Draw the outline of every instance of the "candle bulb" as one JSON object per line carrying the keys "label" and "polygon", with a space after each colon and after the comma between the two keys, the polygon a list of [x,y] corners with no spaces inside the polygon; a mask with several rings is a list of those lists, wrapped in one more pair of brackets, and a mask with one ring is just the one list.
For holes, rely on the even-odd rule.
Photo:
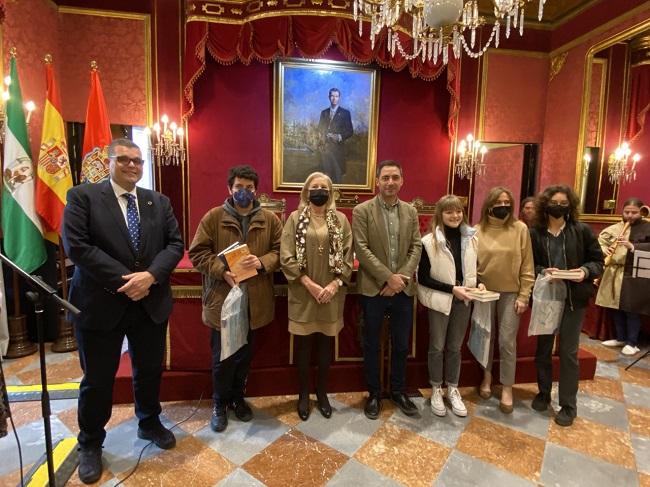
{"label": "candle bulb", "polygon": [[30,100],[26,103],[25,104],[25,109],[27,110],[26,123],[27,124],[31,123],[30,122],[32,112],[34,111],[36,107],[34,102]]}
{"label": "candle bulb", "polygon": [[167,132],[167,127],[169,120],[167,115],[165,113],[161,118],[161,120],[163,124],[163,128],[162,132],[164,136]]}
{"label": "candle bulb", "polygon": [[183,141],[184,131],[182,127],[180,127],[177,129],[177,133],[179,141],[179,148],[182,149],[183,147]]}
{"label": "candle bulb", "polygon": [[7,76],[4,78],[4,82],[6,86],[9,86],[11,83],[11,77],[9,76]]}
{"label": "candle bulb", "polygon": [[177,126],[175,122],[173,122],[170,124],[170,128],[172,132],[172,139],[174,143],[176,142],[177,128]]}

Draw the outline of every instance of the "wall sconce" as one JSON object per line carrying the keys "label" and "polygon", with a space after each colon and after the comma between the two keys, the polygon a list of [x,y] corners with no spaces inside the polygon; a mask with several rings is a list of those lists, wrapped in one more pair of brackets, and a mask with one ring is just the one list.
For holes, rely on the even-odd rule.
{"label": "wall sconce", "polygon": [[623,142],[608,159],[608,173],[609,179],[612,184],[620,184],[623,182],[628,182],[636,179],[636,165],[642,157],[637,152],[632,156],[632,150],[627,142]]}
{"label": "wall sconce", "polygon": [[485,155],[488,151],[487,147],[479,141],[474,139],[473,134],[469,134],[466,138],[460,141],[457,151],[458,155],[455,166],[456,172],[460,179],[470,179],[475,175],[479,176],[485,174],[485,166],[484,159]]}
{"label": "wall sconce", "polygon": [[184,131],[182,127],[178,127],[175,121],[170,122],[166,114],[161,117],[160,122],[156,122],[152,128],[146,127],[145,132],[149,140],[150,154],[156,165],[160,166],[181,165],[185,162],[186,154],[186,150],[184,144]]}

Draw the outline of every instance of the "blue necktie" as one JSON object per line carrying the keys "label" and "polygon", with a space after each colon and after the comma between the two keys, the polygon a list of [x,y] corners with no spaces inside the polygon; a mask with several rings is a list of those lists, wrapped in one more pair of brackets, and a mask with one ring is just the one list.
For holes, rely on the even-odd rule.
{"label": "blue necktie", "polygon": [[127,198],[127,212],[126,210],[128,231],[131,243],[136,253],[139,249],[140,239],[140,222],[136,204],[136,199],[135,195],[128,193],[122,195]]}

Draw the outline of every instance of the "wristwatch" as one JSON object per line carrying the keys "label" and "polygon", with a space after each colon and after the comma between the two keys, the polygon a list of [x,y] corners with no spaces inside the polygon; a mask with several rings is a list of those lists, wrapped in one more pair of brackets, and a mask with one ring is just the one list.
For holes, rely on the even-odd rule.
{"label": "wristwatch", "polygon": [[338,286],[339,286],[339,288],[343,286],[344,283],[343,282],[340,278],[336,278],[335,281],[336,281]]}

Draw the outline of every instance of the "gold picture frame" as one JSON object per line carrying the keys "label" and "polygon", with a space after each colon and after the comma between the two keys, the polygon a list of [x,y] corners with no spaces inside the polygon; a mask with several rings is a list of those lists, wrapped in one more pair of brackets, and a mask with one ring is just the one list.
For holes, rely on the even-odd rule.
{"label": "gold picture frame", "polygon": [[274,191],[300,192],[307,176],[314,171],[322,171],[329,175],[337,188],[343,191],[362,192],[374,192],[375,179],[379,96],[379,70],[346,62],[319,60],[284,59],[275,63],[273,109],[274,116],[273,131],[273,173]]}

